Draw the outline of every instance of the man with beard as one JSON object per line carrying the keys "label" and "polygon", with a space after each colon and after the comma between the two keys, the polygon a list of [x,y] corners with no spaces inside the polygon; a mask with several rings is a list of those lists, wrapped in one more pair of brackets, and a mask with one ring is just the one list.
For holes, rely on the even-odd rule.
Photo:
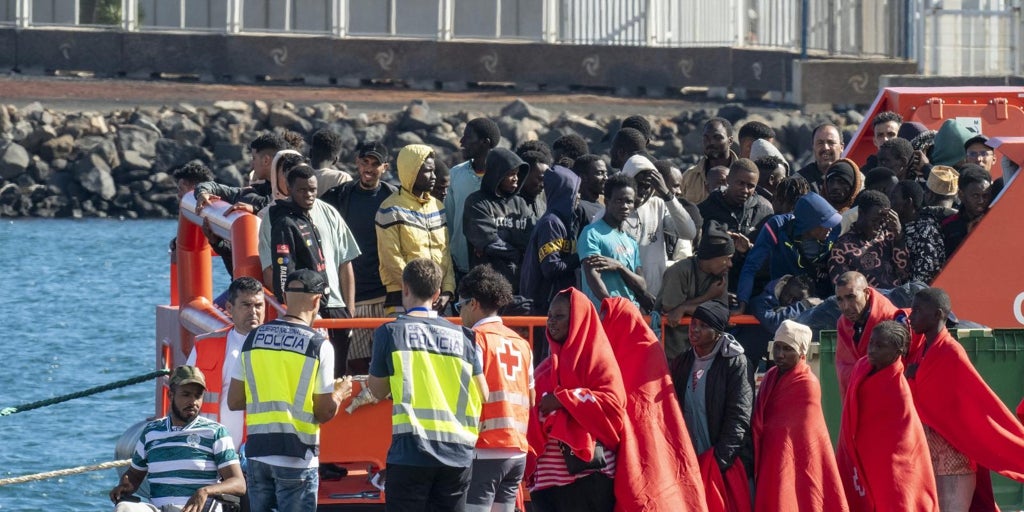
{"label": "man with beard", "polygon": [[[198,512],[205,509],[207,500],[221,494],[240,496],[246,492],[246,485],[232,439],[224,426],[200,416],[206,384],[204,373],[192,366],[178,366],[171,375],[169,392],[171,413],[166,417],[149,423],[144,429],[136,445],[129,468],[109,494],[111,500],[117,505],[116,512],[149,512],[170,507],[183,512]],[[139,487],[148,474],[160,475],[150,483],[152,505],[132,502],[127,500]]]}
{"label": "man with beard", "polygon": [[703,129],[703,139],[704,155],[698,162],[683,173],[682,186],[683,195],[688,201],[699,204],[705,200],[709,193],[707,189],[707,171],[713,167],[719,166],[730,167],[738,157],[731,149],[733,141],[733,128],[731,123],[724,118],[716,117],[705,122]]}
{"label": "man with beard", "polygon": [[867,354],[869,341],[875,326],[882,321],[893,320],[905,324],[907,320],[907,313],[893,305],[881,292],[869,286],[864,276],[856,272],[846,272],[838,277],[835,282],[835,293],[838,306],[842,315],[837,322],[836,367],[841,397],[845,396],[854,364]]}
{"label": "man with beard", "polygon": [[[450,173],[451,184],[449,192],[444,199],[442,210],[445,214],[448,234],[450,238],[450,257],[453,261],[454,270],[453,283],[470,270],[469,255],[469,246],[464,234],[463,217],[464,206],[469,196],[480,189],[482,179],[485,173],[487,156],[491,150],[497,146],[501,138],[500,131],[496,123],[488,118],[481,117],[470,120],[466,125],[460,143],[462,155],[467,160],[451,168]],[[397,290],[401,284],[399,268],[397,273],[392,278],[392,288]],[[454,293],[454,285],[442,287],[444,291]],[[431,156],[432,170],[436,164]],[[441,268],[446,268],[446,264],[441,264]]]}
{"label": "man with beard", "polygon": [[802,175],[810,185],[810,191],[821,194],[823,189],[826,172],[831,165],[840,158],[844,148],[841,133],[836,125],[829,123],[817,126],[812,133],[814,161],[799,170],[798,174]]}
{"label": "man with beard", "polygon": [[[380,260],[378,255],[375,216],[382,203],[398,189],[381,179],[389,169],[387,148],[378,141],[368,141],[359,145],[357,157],[358,180],[351,181],[331,189],[322,196],[322,200],[334,207],[345,220],[361,250],[361,254],[351,262],[355,281],[355,317],[385,317],[384,306],[386,290],[379,273]],[[357,329],[352,331],[352,341],[349,354],[349,363],[354,374],[366,374],[370,357],[371,330]]]}

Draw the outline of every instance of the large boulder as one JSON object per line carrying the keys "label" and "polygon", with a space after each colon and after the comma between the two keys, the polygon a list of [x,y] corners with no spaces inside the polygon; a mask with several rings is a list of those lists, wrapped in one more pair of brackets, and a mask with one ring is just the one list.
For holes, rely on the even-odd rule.
{"label": "large boulder", "polygon": [[0,177],[6,180],[10,180],[24,173],[28,166],[31,160],[29,154],[25,148],[17,143],[11,142],[4,147],[0,148]]}
{"label": "large boulder", "polygon": [[104,200],[110,200],[117,194],[117,188],[115,182],[111,174],[111,169],[103,157],[97,154],[89,154],[76,162],[75,169],[76,175],[83,188],[99,196]]}
{"label": "large boulder", "polygon": [[510,117],[519,120],[528,119],[532,119],[538,122],[546,124],[550,122],[550,112],[544,109],[535,107],[520,98],[516,98],[514,101],[502,108],[500,115]]}
{"label": "large boulder", "polygon": [[420,130],[427,131],[431,129],[442,121],[441,115],[431,109],[428,103],[424,100],[417,99],[409,103],[402,114],[395,128],[399,132]]}
{"label": "large boulder", "polygon": [[117,140],[122,151],[134,151],[143,157],[151,159],[155,157],[157,152],[156,143],[162,136],[155,126],[150,125],[152,128],[135,124],[119,126],[117,133]]}

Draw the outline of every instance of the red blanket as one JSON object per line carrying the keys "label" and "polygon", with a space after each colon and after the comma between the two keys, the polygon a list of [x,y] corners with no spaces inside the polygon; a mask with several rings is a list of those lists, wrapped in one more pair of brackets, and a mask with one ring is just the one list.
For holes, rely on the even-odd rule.
{"label": "red blanket", "polygon": [[846,499],[840,478],[833,449],[821,408],[821,389],[818,379],[802,359],[795,368],[780,376],[777,367],[770,369],[762,382],[752,418],[753,437],[755,450],[755,510],[767,512],[788,511],[848,511]]}
{"label": "red blanket", "polygon": [[712,512],[751,512],[751,503],[749,482],[742,461],[736,457],[734,464],[723,474],[719,467],[712,448],[700,455],[698,459],[701,471],[701,476],[704,484],[707,503],[707,511]]}
{"label": "red blanket", "polygon": [[882,321],[895,319],[906,316],[905,311],[895,307],[887,298],[875,289],[869,287],[866,292],[868,296],[867,304],[870,310],[862,335],[858,343],[853,341],[854,323],[842,315],[837,323],[837,339],[835,364],[840,388],[840,397],[845,397],[852,369],[859,359],[867,355],[867,348],[871,333],[875,325]]}
{"label": "red blanket", "polygon": [[626,422],[617,456],[615,481],[616,511],[626,512],[643,511],[706,511],[704,491],[700,476],[700,470],[670,375],[664,350],[634,304],[625,298],[615,297],[602,301],[603,324],[622,375],[626,391]]}
{"label": "red blanket", "polygon": [[580,459],[589,460],[594,456],[595,442],[599,440],[608,450],[616,450],[620,442],[625,416],[626,397],[621,374],[605,332],[589,299],[580,291],[570,287],[570,310],[569,333],[563,344],[549,340],[551,355],[541,363],[535,371],[535,387],[538,405],[544,393],[553,393],[564,407],[547,416],[542,424],[539,419],[538,408],[534,407],[531,411],[528,439],[530,447],[527,459],[527,478],[531,476],[536,464],[536,457],[543,452],[549,436],[568,444]]}
{"label": "red blanket", "polygon": [[925,433],[915,410],[910,390],[903,374],[903,366],[900,360],[870,376],[871,366],[866,357],[857,362],[852,371],[849,390],[844,399],[837,462],[851,512],[867,511],[939,511],[937,493]]}
{"label": "red blanket", "polygon": [[[1019,482],[1024,482],[1024,427],[988,386],[973,366],[962,347],[944,328],[932,345],[908,355],[908,365],[917,365],[908,380],[920,419],[944,438],[956,449],[981,466],[981,478],[988,477],[986,468]],[[985,487],[979,478],[975,499],[991,502],[991,485]]]}
{"label": "red blanket", "polygon": [[1022,422],[1024,422],[1024,400],[1022,400],[1018,406],[1016,410],[1017,415],[1018,419]]}

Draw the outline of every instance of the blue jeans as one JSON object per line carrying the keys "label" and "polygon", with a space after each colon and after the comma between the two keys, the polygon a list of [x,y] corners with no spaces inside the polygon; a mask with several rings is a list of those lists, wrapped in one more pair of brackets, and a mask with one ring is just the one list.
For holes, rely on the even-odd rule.
{"label": "blue jeans", "polygon": [[302,512],[316,512],[319,479],[317,467],[303,469],[274,466],[258,461],[249,459],[246,474],[250,507],[253,511]]}

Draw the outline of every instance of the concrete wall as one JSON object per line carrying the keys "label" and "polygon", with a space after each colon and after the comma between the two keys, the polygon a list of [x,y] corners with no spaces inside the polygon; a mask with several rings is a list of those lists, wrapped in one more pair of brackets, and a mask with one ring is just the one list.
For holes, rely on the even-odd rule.
{"label": "concrete wall", "polygon": [[[207,81],[250,82],[269,78],[318,84],[357,85],[366,80],[395,80],[426,87],[442,86],[457,89],[479,82],[506,82],[525,89],[546,88],[567,91],[577,87],[613,89],[626,94],[644,93],[659,96],[682,87],[709,87],[731,90],[751,99],[769,91],[785,99],[800,91],[798,102],[827,103],[871,103],[877,90],[878,75],[912,73],[915,63],[872,60],[812,60],[799,63],[792,52],[719,47],[666,48],[529,43],[449,42],[383,39],[346,39],[273,35],[227,35],[215,33],[150,33],[92,30],[28,29],[0,29],[0,44],[14,52],[0,52],[0,69],[12,69],[27,73],[51,73],[59,71],[89,71],[101,76],[148,77],[161,74],[190,74]],[[825,70],[818,76],[807,70]]]}

